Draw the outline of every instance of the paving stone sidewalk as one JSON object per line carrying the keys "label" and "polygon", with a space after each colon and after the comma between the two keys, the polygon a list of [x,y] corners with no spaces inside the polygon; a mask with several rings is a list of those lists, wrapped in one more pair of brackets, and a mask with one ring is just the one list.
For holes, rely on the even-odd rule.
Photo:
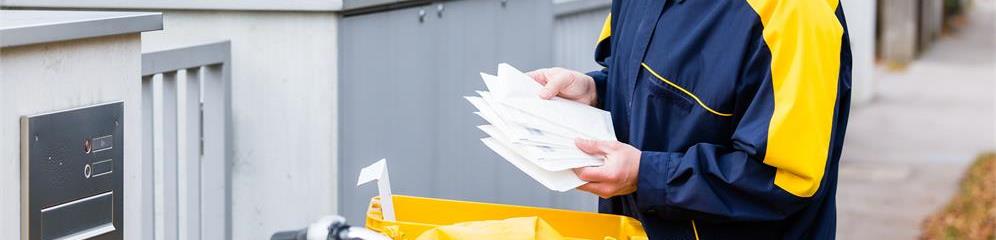
{"label": "paving stone sidewalk", "polygon": [[945,36],[902,71],[892,71],[881,69],[876,72],[876,98],[869,103],[852,108],[840,170],[838,189],[838,239],[916,239],[919,235],[919,225],[926,216],[945,204],[954,192],[961,174],[978,152],[996,149],[996,68],[996,35],[994,23],[996,10],[996,0],[979,0],[968,14],[969,24],[957,33]]}

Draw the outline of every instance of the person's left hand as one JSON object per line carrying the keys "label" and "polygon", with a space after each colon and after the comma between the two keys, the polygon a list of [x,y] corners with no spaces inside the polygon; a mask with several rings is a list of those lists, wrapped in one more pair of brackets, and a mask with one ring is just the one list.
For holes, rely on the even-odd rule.
{"label": "person's left hand", "polygon": [[602,141],[577,139],[575,143],[580,150],[592,155],[605,157],[605,161],[604,165],[596,167],[586,167],[574,169],[579,178],[589,182],[577,188],[578,189],[584,191],[590,192],[603,198],[607,198],[615,196],[628,194],[637,191],[637,178],[639,170],[641,151],[629,145],[616,141]]}

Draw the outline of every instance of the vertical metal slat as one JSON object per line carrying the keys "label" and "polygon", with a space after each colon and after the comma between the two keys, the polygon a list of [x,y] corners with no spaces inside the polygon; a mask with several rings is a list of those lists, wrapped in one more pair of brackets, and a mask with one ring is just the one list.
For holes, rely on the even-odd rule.
{"label": "vertical metal slat", "polygon": [[228,232],[230,228],[227,214],[230,207],[228,203],[229,193],[227,188],[229,175],[227,163],[227,146],[226,139],[228,95],[228,82],[226,68],[224,64],[205,66],[203,71],[203,144],[204,154],[202,158],[201,174],[202,188],[202,239],[226,239],[230,236]]}
{"label": "vertical metal slat", "polygon": [[180,96],[179,126],[178,133],[180,156],[178,164],[178,188],[179,206],[178,210],[180,223],[179,232],[182,239],[200,239],[200,219],[201,209],[200,200],[201,182],[200,177],[201,173],[200,144],[200,98],[201,94],[200,83],[200,68],[192,68],[185,71],[185,79],[179,82]]}
{"label": "vertical metal slat", "polygon": [[142,143],[141,180],[141,194],[141,231],[143,239],[154,239],[155,219],[155,200],[154,168],[153,166],[155,161],[153,152],[154,140],[153,136],[154,122],[153,114],[154,110],[153,89],[153,75],[142,76]]}
{"label": "vertical metal slat", "polygon": [[231,235],[231,200],[229,154],[230,85],[230,42],[223,41],[212,43],[147,53],[143,53],[142,117],[143,133],[141,171],[142,225],[139,230],[143,239],[228,239]]}
{"label": "vertical metal slat", "polygon": [[158,115],[154,117],[161,124],[155,124],[155,139],[156,157],[155,167],[157,195],[156,200],[157,222],[156,239],[177,239],[177,226],[178,222],[177,215],[177,132],[177,87],[176,72],[161,73],[161,78],[154,82],[154,88],[158,87],[155,91],[159,96],[155,108]]}

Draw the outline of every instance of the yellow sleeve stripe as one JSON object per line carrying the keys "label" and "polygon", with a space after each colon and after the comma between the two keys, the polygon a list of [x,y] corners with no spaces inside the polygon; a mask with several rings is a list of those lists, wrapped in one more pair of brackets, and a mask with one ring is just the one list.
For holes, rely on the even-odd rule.
{"label": "yellow sleeve stripe", "polygon": [[764,163],[777,168],[774,180],[775,185],[798,197],[811,197],[818,189],[824,173],[828,154],[837,94],[843,29],[835,14],[839,0],[746,0],[759,16],[763,27],[763,38],[771,53],[771,76],[774,98],[774,108],[769,125]]}
{"label": "yellow sleeve stripe", "polygon": [[611,12],[606,18],[604,21],[600,34],[596,42],[596,44],[610,37],[611,35]]}

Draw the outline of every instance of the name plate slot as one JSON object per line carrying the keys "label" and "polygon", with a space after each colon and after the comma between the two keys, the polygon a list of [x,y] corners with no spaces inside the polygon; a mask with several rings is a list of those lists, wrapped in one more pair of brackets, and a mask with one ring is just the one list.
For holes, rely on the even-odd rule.
{"label": "name plate slot", "polygon": [[41,239],[85,239],[97,236],[114,230],[113,221],[113,192],[105,193],[74,201],[47,208],[41,211]]}

